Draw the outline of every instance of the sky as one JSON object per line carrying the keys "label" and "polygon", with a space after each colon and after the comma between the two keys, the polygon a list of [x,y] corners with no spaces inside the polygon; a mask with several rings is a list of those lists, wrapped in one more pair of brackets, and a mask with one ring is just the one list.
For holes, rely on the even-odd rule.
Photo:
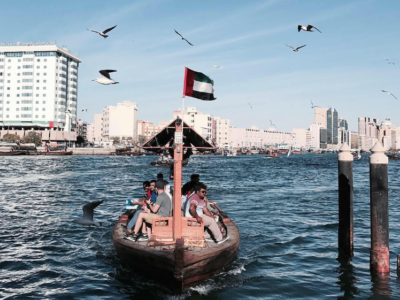
{"label": "sky", "polygon": [[[6,2],[2,4],[2,17],[0,21],[2,32],[0,42],[56,41],[58,46],[65,46],[80,58],[78,90],[78,117],[92,123],[94,113],[101,113],[104,107],[128,100],[138,103],[138,118],[155,123],[172,118],[172,111],[182,106],[184,67],[204,73],[214,80],[215,101],[203,101],[189,97],[185,97],[185,107],[195,107],[200,111],[231,121],[231,125],[238,127],[256,126],[266,130],[272,121],[279,131],[290,131],[295,128],[309,128],[314,118],[310,102],[322,107],[335,107],[340,117],[347,118],[351,131],[357,131],[357,117],[389,118],[395,125],[400,126],[400,56],[399,21],[400,1],[382,1],[369,0],[353,1],[287,0],[247,1],[217,1],[213,0],[193,1],[182,0],[176,1],[146,0],[136,1],[52,1]],[[100,76],[100,69],[117,69],[112,75],[119,85],[104,86],[90,80]],[[86,30],[92,29],[101,31],[117,24],[107,39]],[[298,24],[315,26],[322,32],[297,32]],[[174,28],[195,46],[190,46],[174,33]],[[294,46],[308,45],[294,53],[285,43]],[[398,63],[398,67],[388,63],[383,57]],[[391,91],[399,100],[381,91]],[[81,112],[81,108],[87,108],[87,112]],[[222,65],[222,70],[213,65]]]}

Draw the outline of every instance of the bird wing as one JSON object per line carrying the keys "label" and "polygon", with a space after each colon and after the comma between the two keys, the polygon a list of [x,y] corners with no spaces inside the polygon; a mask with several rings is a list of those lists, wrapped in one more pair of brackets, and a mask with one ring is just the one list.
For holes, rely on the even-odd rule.
{"label": "bird wing", "polygon": [[397,99],[396,95],[395,97],[391,92],[390,95],[391,95],[396,99]]}
{"label": "bird wing", "polygon": [[99,73],[103,76],[111,80],[110,74],[108,73],[116,72],[116,70],[100,70]]}
{"label": "bird wing", "polygon": [[297,50],[306,46],[307,45],[303,45],[298,47],[295,49]]}
{"label": "bird wing", "polygon": [[298,32],[300,32],[302,28],[302,25],[298,25]]}
{"label": "bird wing", "polygon": [[188,41],[188,40],[184,38],[185,41],[192,46],[194,45],[192,44]]}
{"label": "bird wing", "polygon": [[382,58],[385,60],[389,61],[389,59],[387,58]]}
{"label": "bird wing", "polygon": [[291,48],[292,49],[293,49],[295,48],[287,44],[284,44],[287,46]]}
{"label": "bird wing", "polygon": [[103,31],[103,35],[104,34],[112,30],[116,27],[118,26],[116,25]]}
{"label": "bird wing", "polygon": [[86,204],[82,207],[83,213],[83,218],[81,219],[85,219],[88,220],[93,221],[93,210],[102,203],[103,203],[103,200],[99,201],[93,201]]}
{"label": "bird wing", "polygon": [[[90,30],[90,31],[100,34],[100,32],[94,30]],[[88,28],[88,30],[89,30],[89,29]]]}
{"label": "bird wing", "polygon": [[320,32],[321,33],[322,33],[319,29],[314,26],[309,24],[307,27],[308,31],[309,30],[313,28]]}
{"label": "bird wing", "polygon": [[252,108],[251,104],[249,103],[248,103],[251,108]]}
{"label": "bird wing", "polygon": [[174,29],[174,30],[177,34],[183,38],[183,36],[178,32]]}
{"label": "bird wing", "polygon": [[381,89],[382,92],[387,93],[388,93],[388,91],[382,90]]}

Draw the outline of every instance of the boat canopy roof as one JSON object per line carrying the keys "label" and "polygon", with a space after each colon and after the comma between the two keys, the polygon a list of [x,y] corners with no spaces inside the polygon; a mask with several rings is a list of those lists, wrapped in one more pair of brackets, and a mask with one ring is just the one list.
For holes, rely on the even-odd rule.
{"label": "boat canopy roof", "polygon": [[[175,124],[176,120],[175,120],[165,127],[157,134],[144,143],[142,147],[143,149],[151,151],[157,151],[157,152],[161,149],[166,149],[171,148],[174,143],[174,138],[176,129]],[[211,150],[214,151],[216,150],[216,146],[210,141],[202,136],[198,133],[191,127],[187,123],[183,122],[183,142],[184,148],[192,148],[198,151],[202,152]]]}

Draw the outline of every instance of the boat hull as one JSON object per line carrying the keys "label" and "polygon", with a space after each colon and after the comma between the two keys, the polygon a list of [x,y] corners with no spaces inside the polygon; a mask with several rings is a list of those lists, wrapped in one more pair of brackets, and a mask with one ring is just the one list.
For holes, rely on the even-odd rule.
{"label": "boat hull", "polygon": [[55,156],[59,155],[57,156],[64,155],[72,155],[73,153],[73,151],[62,152],[54,151],[50,151],[48,152],[38,152],[38,155],[50,155]]}
{"label": "boat hull", "polygon": [[189,287],[207,279],[213,275],[222,271],[234,261],[237,256],[240,241],[238,229],[231,220],[225,224],[228,230],[229,240],[220,245],[218,245],[213,242],[207,242],[207,247],[194,250],[184,246],[180,251],[173,245],[151,247],[147,246],[147,242],[135,242],[124,239],[125,234],[119,221],[114,227],[113,234],[113,242],[118,256],[123,263],[157,281],[165,285],[177,295]]}
{"label": "boat hull", "polygon": [[13,156],[22,155],[26,155],[26,152],[22,151],[13,151],[9,152],[0,152],[0,156]]}

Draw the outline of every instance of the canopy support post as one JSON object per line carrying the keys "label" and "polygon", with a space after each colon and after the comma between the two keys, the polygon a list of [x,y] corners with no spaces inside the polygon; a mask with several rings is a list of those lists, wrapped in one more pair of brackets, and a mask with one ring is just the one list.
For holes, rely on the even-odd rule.
{"label": "canopy support post", "polygon": [[178,117],[175,122],[175,128],[176,128],[174,140],[174,188],[173,199],[174,197],[173,206],[173,234],[174,240],[182,239],[182,227],[181,204],[181,197],[182,175],[182,169],[183,147],[183,121]]}

